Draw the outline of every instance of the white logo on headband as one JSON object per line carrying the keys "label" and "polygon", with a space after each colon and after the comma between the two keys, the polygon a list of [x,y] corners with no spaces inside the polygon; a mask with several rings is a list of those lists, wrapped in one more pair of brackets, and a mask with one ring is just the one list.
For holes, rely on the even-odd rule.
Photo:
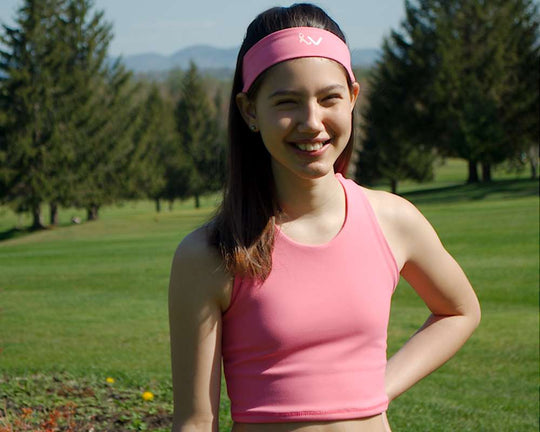
{"label": "white logo on headband", "polygon": [[306,40],[303,33],[301,31],[299,34],[299,41],[300,43],[304,43],[307,45],[313,45],[317,46],[321,43],[322,39],[322,37],[318,37],[320,38],[316,41],[311,38],[311,36],[308,36],[307,39],[309,40]]}

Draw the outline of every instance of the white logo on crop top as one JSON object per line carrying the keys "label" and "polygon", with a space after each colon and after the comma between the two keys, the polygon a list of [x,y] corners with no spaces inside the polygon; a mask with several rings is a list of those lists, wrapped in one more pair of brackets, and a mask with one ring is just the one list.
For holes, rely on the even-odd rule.
{"label": "white logo on crop top", "polygon": [[307,36],[307,41],[303,33],[300,32],[299,35],[299,41],[300,43],[304,43],[307,45],[313,45],[317,46],[321,43],[322,39],[322,37],[319,37],[318,41],[317,39],[316,41],[311,38],[311,36]]}

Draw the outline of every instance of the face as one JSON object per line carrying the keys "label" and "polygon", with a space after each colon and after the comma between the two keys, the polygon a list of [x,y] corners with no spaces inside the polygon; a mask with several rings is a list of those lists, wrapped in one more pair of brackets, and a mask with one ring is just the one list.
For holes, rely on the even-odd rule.
{"label": "face", "polygon": [[253,100],[248,99],[247,95],[241,93],[237,98],[238,105],[248,125],[255,125],[262,137],[264,143],[272,158],[272,165],[274,176],[283,178],[294,176],[306,179],[315,179],[333,173],[334,163],[346,146],[351,133],[351,118],[359,87],[355,82],[350,90],[345,72],[339,64],[329,59],[309,57],[291,60],[277,64],[267,71]]}

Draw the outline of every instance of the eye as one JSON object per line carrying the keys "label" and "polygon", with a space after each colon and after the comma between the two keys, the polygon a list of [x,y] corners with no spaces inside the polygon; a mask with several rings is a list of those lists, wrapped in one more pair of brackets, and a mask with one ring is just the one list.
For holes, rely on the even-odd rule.
{"label": "eye", "polygon": [[342,95],[338,93],[334,93],[326,96],[321,100],[324,102],[334,102],[340,99],[342,99]]}
{"label": "eye", "polygon": [[277,99],[275,103],[276,106],[281,106],[290,104],[294,104],[296,101],[293,99]]}

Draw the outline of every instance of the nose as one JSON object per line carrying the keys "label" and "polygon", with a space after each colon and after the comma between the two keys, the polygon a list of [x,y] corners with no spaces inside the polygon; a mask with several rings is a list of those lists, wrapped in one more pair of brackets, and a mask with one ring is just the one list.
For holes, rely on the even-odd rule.
{"label": "nose", "polygon": [[325,128],[322,121],[322,115],[321,108],[317,102],[318,101],[309,101],[305,103],[305,104],[299,115],[298,124],[298,128],[299,132],[307,133],[314,132],[319,132]]}

